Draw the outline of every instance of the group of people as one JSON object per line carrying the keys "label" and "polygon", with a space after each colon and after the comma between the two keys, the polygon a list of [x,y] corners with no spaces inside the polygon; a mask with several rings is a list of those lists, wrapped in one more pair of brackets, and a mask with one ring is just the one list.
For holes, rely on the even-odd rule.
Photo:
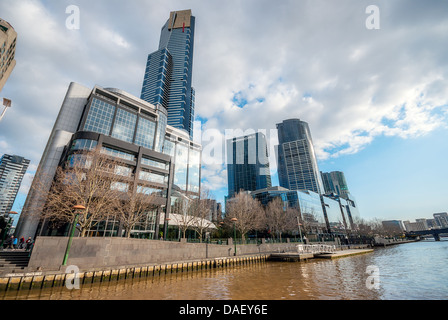
{"label": "group of people", "polygon": [[28,251],[31,249],[33,242],[32,238],[30,237],[25,241],[24,237],[21,237],[19,240],[16,236],[15,238],[13,235],[5,241],[4,246],[7,249],[24,249]]}

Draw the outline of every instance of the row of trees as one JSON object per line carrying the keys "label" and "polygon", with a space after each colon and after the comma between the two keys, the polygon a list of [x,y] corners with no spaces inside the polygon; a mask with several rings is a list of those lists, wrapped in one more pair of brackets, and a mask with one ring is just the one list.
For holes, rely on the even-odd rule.
{"label": "row of trees", "polygon": [[235,223],[235,227],[241,235],[243,240],[249,232],[258,230],[263,231],[268,230],[271,236],[281,239],[283,234],[288,233],[297,232],[300,224],[303,231],[305,232],[310,230],[310,223],[302,218],[298,209],[294,208],[285,208],[281,198],[276,198],[269,202],[265,209],[259,201],[247,193],[241,192],[227,203],[225,224],[230,225]]}
{"label": "row of trees", "polygon": [[[93,229],[99,222],[112,219],[121,223],[127,237],[131,237],[131,231],[139,224],[147,220],[148,215],[158,209],[163,203],[157,203],[157,191],[150,187],[138,186],[132,176],[132,171],[121,160],[104,155],[99,149],[90,152],[72,155],[66,163],[58,168],[48,192],[48,178],[43,175],[37,180],[33,182],[32,190],[46,196],[46,201],[40,206],[35,207],[29,214],[36,214],[54,227],[71,224],[77,219],[77,227],[82,237],[87,236],[87,231]],[[301,229],[304,233],[312,231],[315,219],[307,218],[306,214],[301,215],[297,208],[284,208],[283,201],[279,198],[274,199],[264,208],[260,202],[247,193],[241,192],[227,202],[226,217],[222,224],[235,227],[244,239],[250,231],[264,231],[269,230],[269,234],[280,239],[286,233],[298,232],[300,222]],[[203,188],[200,197],[193,199],[186,197],[180,193],[171,209],[172,214],[170,218],[175,221],[185,239],[187,230],[194,230],[197,234],[199,239],[203,239],[206,232],[210,231],[214,226],[211,215],[211,192]],[[379,220],[370,221],[360,220],[357,224],[358,228],[357,233],[364,236],[382,235],[386,233]],[[86,210],[74,210],[74,205],[82,205]]]}

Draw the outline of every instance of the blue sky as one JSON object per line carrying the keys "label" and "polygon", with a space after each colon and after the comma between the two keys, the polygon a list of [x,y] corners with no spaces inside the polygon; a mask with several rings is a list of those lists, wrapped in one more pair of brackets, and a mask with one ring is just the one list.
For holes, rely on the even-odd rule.
{"label": "blue sky", "polygon": [[[366,218],[401,219],[430,218],[434,212],[448,211],[447,167],[448,131],[447,126],[448,110],[448,45],[448,8],[445,1],[431,1],[431,5],[416,0],[374,1],[380,11],[381,26],[379,30],[367,30],[365,23],[368,16],[365,11],[372,1],[356,0],[325,1],[269,0],[224,1],[212,0],[154,0],[150,1],[86,0],[2,0],[0,4],[0,17],[10,22],[19,34],[16,56],[17,65],[0,96],[12,99],[14,105],[0,124],[0,153],[19,154],[32,161],[14,209],[19,212],[70,81],[89,87],[98,86],[119,88],[136,96],[140,94],[147,55],[157,49],[161,28],[167,19],[170,11],[191,8],[196,20],[193,84],[196,90],[196,116],[203,124],[203,130],[217,130],[223,140],[226,129],[272,130],[283,119],[298,118],[309,123],[321,171],[344,171],[351,192],[357,199],[361,215]],[[203,185],[212,189],[218,200],[222,202],[227,190],[226,166],[205,164],[202,173]],[[65,24],[69,4],[80,8],[80,29],[68,30]]]}

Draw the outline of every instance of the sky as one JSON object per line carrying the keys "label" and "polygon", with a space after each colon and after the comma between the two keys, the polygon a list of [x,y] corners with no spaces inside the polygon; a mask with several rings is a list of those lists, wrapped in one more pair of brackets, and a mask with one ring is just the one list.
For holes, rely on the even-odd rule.
{"label": "sky", "polygon": [[[309,123],[320,171],[344,171],[350,192],[355,196],[362,218],[412,220],[419,218],[431,218],[433,213],[448,211],[448,123],[448,7],[445,1],[415,1],[341,0],[335,1],[273,0],[131,0],[127,1],[107,0],[0,0],[0,17],[10,23],[18,33],[16,53],[17,64],[0,95],[12,100],[13,105],[0,123],[0,153],[16,154],[30,159],[31,163],[14,206],[15,211],[20,211],[70,82],[76,82],[87,87],[99,86],[119,88],[139,97],[148,54],[158,49],[161,28],[168,18],[170,11],[190,9],[196,18],[193,72],[193,85],[196,91],[196,120],[202,124],[202,133],[212,132],[224,144],[226,130],[266,130],[271,148],[276,144],[275,134],[271,134],[277,123],[290,118],[298,118]],[[202,185],[211,189],[217,200],[222,202],[227,192],[227,173],[224,163],[202,163]],[[79,23],[76,28],[69,28],[74,22],[71,4],[79,8]],[[271,169],[274,185],[278,185],[274,155],[271,151]],[[206,151],[210,140],[198,134]],[[375,11],[368,10],[370,5],[375,5]]]}

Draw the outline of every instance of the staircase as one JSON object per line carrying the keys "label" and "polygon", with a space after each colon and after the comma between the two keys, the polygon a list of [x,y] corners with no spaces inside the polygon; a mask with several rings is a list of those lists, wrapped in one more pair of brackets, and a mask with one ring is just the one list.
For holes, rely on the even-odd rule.
{"label": "staircase", "polygon": [[22,270],[28,266],[29,260],[29,253],[28,251],[24,251],[18,250],[14,251],[4,250],[5,251],[0,251],[0,270]]}

